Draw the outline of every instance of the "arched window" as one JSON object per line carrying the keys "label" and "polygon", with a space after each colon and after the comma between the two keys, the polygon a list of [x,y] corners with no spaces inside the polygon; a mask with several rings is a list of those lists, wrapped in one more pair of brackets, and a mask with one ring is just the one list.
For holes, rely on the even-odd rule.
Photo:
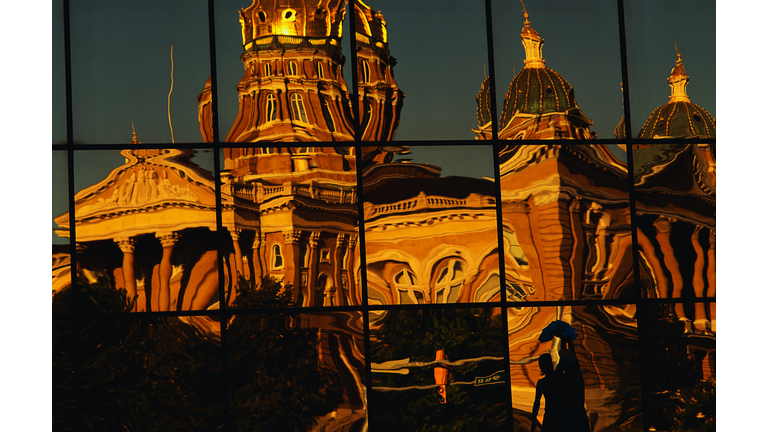
{"label": "arched window", "polygon": [[400,304],[421,304],[425,303],[425,297],[423,291],[418,283],[418,279],[414,273],[407,269],[403,269],[395,274],[393,282],[399,294]]}
{"label": "arched window", "polygon": [[289,61],[287,64],[287,69],[288,75],[293,76],[297,75],[297,64],[293,61]]}
{"label": "arched window", "polygon": [[436,273],[434,289],[435,303],[443,303],[456,302],[460,290],[464,283],[464,276],[465,264],[463,260],[455,258],[449,258],[444,260],[438,265]]}
{"label": "arched window", "polygon": [[317,61],[316,64],[317,75],[319,79],[323,79],[324,78],[324,74],[323,70],[322,63],[321,61]]}
{"label": "arched window", "polygon": [[325,306],[325,290],[329,282],[328,276],[325,274],[320,274],[316,280],[315,289],[315,302],[314,306]]}
{"label": "arched window", "polygon": [[305,123],[308,123],[302,96],[298,93],[293,93],[291,96],[291,106],[294,120]]}
{"label": "arched window", "polygon": [[370,80],[370,69],[369,65],[367,61],[363,60],[361,63],[362,67],[362,72],[363,82],[367,84]]}
{"label": "arched window", "polygon": [[268,77],[272,75],[272,71],[271,64],[267,62],[264,67],[265,75],[265,77]]}
{"label": "arched window", "polygon": [[335,132],[335,126],[332,114],[331,114],[329,105],[328,104],[328,100],[322,97],[322,101],[321,108],[327,127],[330,132]]}
{"label": "arched window", "polygon": [[266,114],[266,118],[267,122],[274,121],[276,120],[276,115],[277,107],[275,95],[271,93],[267,95]]}
{"label": "arched window", "polygon": [[274,244],[272,248],[272,269],[279,269],[283,267],[283,258],[281,253],[281,249],[279,244]]}

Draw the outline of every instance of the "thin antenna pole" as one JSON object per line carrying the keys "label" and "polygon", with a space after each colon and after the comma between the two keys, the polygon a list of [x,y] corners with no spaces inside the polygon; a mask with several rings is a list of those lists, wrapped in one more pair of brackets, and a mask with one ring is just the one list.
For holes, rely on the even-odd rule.
{"label": "thin antenna pole", "polygon": [[171,85],[170,90],[168,96],[168,117],[172,143],[175,143],[174,138],[172,125],[170,108],[171,104],[171,96],[173,89],[173,70],[174,66],[173,61],[173,45],[171,45],[170,57],[171,59]]}

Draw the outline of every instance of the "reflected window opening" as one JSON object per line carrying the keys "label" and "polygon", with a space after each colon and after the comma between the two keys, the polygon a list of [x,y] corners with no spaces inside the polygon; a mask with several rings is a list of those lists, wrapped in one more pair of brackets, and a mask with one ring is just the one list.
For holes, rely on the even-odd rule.
{"label": "reflected window opening", "polygon": [[293,115],[294,120],[304,123],[308,123],[302,96],[296,92],[291,95],[291,104]]}

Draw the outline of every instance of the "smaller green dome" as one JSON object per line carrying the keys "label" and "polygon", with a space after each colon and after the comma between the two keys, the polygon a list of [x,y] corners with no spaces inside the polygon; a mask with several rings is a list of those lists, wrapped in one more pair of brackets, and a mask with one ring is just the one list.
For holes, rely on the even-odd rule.
{"label": "smaller green dome", "polygon": [[669,138],[716,138],[715,119],[703,108],[691,102],[678,101],[680,102],[670,102],[654,110],[640,131],[638,137],[647,139],[664,137]]}

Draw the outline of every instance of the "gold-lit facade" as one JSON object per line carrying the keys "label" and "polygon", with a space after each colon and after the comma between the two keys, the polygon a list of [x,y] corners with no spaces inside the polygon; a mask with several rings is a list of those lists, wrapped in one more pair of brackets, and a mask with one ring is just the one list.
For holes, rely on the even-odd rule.
{"label": "gold-lit facade", "polygon": [[[591,90],[573,87],[543,55],[544,35],[533,28],[551,12],[538,6],[522,8],[521,51],[503,54],[518,57],[524,66],[502,87],[492,69],[480,83],[475,118],[465,125],[474,138],[459,143],[395,141],[401,117],[440,114],[402,111],[409,104],[394,75],[410,66],[398,60],[387,9],[359,0],[256,0],[225,12],[227,25],[239,30],[241,77],[232,90],[205,76],[187,97],[200,143],[144,144],[141,126],[121,144],[54,144],[54,152],[71,154],[66,176],[81,176],[65,210],[54,215],[55,234],[64,241],[53,246],[54,364],[54,424],[62,427],[141,430],[151,423],[168,430],[184,429],[350,431],[381,430],[527,430],[545,422],[547,400],[539,407],[537,384],[544,374],[538,360],[549,353],[554,365],[567,364],[564,338],[539,339],[548,324],[559,319],[576,329],[573,350],[582,379],[583,405],[591,430],[678,430],[674,412],[705,408],[673,395],[685,391],[702,401],[714,396],[716,315],[715,306],[715,119],[688,94],[689,78],[680,51],[668,78],[670,100],[652,112],[636,137],[629,136],[621,111],[613,140],[599,141],[591,114],[577,104],[575,94]],[[437,149],[456,161],[480,159],[493,170],[460,175],[420,158],[425,149]],[[224,104],[238,107],[230,125],[220,116]],[[704,412],[696,424],[714,427],[714,414]],[[177,424],[171,414],[187,410],[195,413]],[[685,379],[661,379],[687,370]]]}

